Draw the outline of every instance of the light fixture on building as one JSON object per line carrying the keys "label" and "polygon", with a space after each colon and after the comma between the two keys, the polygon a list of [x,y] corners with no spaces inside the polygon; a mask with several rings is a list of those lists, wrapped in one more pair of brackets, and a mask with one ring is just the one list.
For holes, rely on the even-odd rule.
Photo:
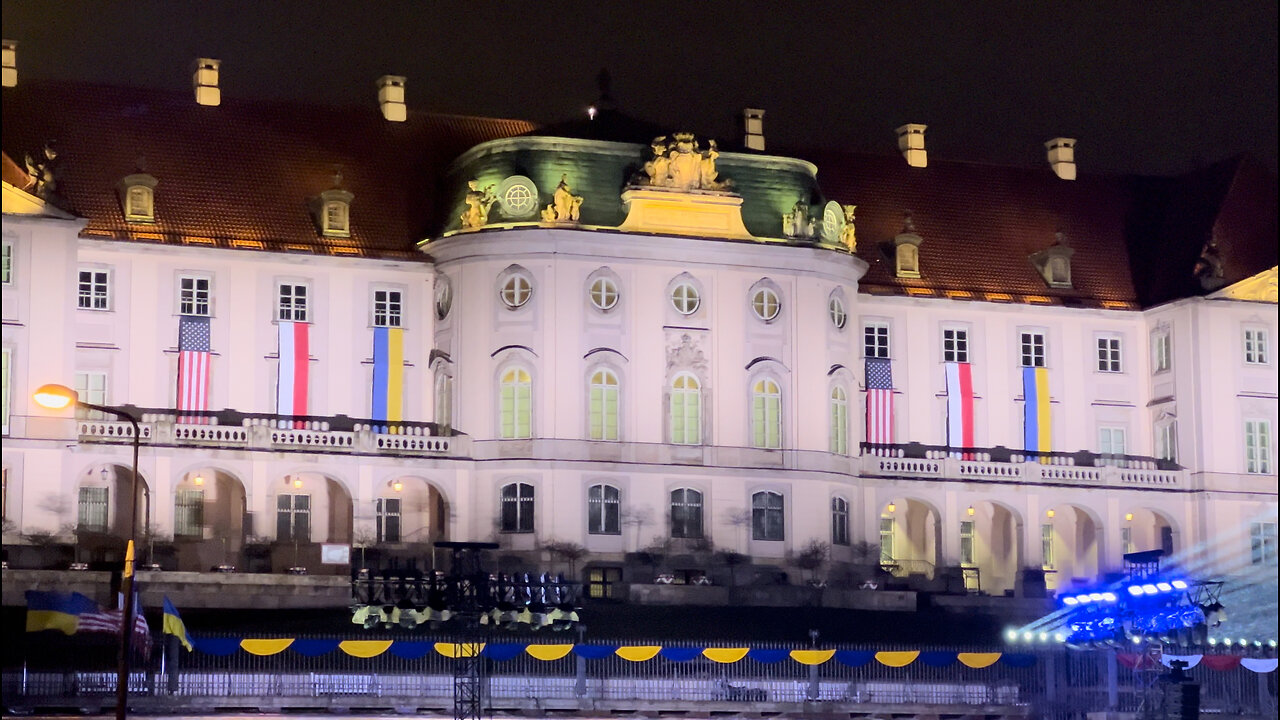
{"label": "light fixture on building", "polygon": [[896,505],[894,502],[890,502],[887,506],[886,509],[888,513],[894,513],[896,510]]}
{"label": "light fixture on building", "polygon": [[598,112],[596,106],[591,106],[587,108],[587,113],[590,121],[596,118]]}
{"label": "light fixture on building", "polygon": [[203,486],[205,481],[202,475],[197,474],[193,479],[193,484],[198,487]]}
{"label": "light fixture on building", "polygon": [[1125,521],[1128,521],[1126,522],[1132,521],[1134,517],[1133,513],[1126,513],[1125,516]]}
{"label": "light fixture on building", "polygon": [[971,505],[969,506],[968,506],[966,511],[967,515],[971,517],[975,515],[975,508]]}
{"label": "light fixture on building", "polygon": [[1051,509],[1050,509],[1046,511],[1046,517],[1051,518],[1055,517],[1055,510]]}
{"label": "light fixture on building", "polygon": [[108,468],[104,466],[100,471],[100,475],[104,484],[109,482],[109,473]]}
{"label": "light fixture on building", "polygon": [[392,485],[393,490],[396,492],[401,492],[403,489],[403,483],[397,479]]}
{"label": "light fixture on building", "polygon": [[198,58],[195,62],[193,74],[193,84],[196,102],[201,105],[210,106],[220,106],[220,95],[219,78],[220,60],[208,58]]}
{"label": "light fixture on building", "polygon": [[295,477],[292,482],[293,488],[298,489],[302,488],[303,482],[300,477]]}

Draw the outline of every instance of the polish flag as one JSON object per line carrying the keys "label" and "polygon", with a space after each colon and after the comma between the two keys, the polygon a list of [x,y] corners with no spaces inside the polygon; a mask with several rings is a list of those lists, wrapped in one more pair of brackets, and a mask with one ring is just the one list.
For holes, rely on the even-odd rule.
{"label": "polish flag", "polygon": [[[293,415],[298,416],[308,414],[309,322],[278,321],[279,339],[279,353],[276,413],[282,415]],[[301,427],[301,421],[295,423],[295,427]]]}
{"label": "polish flag", "polygon": [[945,362],[947,398],[947,446],[955,448],[970,448],[975,446],[974,431],[974,396],[970,363]]}

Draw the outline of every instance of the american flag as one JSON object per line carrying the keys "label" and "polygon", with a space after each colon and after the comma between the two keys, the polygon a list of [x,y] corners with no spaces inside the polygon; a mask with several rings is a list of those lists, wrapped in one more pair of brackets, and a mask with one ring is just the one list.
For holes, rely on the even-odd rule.
{"label": "american flag", "polygon": [[[77,632],[101,632],[119,634],[121,629],[123,610],[99,610],[80,614]],[[150,645],[150,636],[149,627],[139,607],[135,602],[134,630],[131,644],[136,651],[145,654],[149,653]]]}
{"label": "american flag", "polygon": [[[208,410],[208,397],[210,354],[210,326],[208,317],[192,316],[181,316],[179,332],[179,354],[177,400],[177,410]],[[178,422],[205,424],[208,418],[200,417],[180,416]]]}
{"label": "american flag", "polygon": [[893,444],[893,388],[890,358],[866,358],[865,363],[866,409],[866,437],[869,444]]}

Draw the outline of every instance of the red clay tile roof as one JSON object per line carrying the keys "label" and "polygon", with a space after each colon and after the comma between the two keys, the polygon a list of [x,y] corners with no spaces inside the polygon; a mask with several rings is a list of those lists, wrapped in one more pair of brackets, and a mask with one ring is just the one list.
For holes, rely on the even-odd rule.
{"label": "red clay tile roof", "polygon": [[[856,205],[857,255],[871,266],[860,287],[867,293],[963,298],[966,291],[979,300],[1123,307],[1136,307],[1138,299],[1129,271],[1125,221],[1131,193],[1127,179],[1084,175],[1074,181],[1059,180],[1048,167],[1034,169],[929,160],[928,168],[911,168],[901,157],[828,153],[806,157],[819,167],[818,182],[827,198]],[[1074,251],[1071,262],[1072,289],[1051,289],[1028,257],[1053,245],[1059,232]],[[906,212],[910,212],[916,235],[922,236],[919,279],[896,278],[890,241],[903,230]]]}
{"label": "red clay tile roof", "polygon": [[[524,121],[410,113],[407,123],[386,122],[376,108],[330,108],[224,98],[220,107],[199,106],[192,95],[149,90],[47,82],[25,82],[3,91],[3,150],[14,158],[36,153],[51,140],[59,154],[58,190],[63,208],[89,220],[83,234],[95,237],[412,259],[424,259],[413,246],[438,226],[437,185],[450,161],[464,150],[487,140],[526,133],[536,126]],[[325,238],[318,233],[308,206],[309,199],[332,187],[335,167],[341,165],[342,187],[353,193],[350,238]],[[125,223],[117,191],[119,181],[140,167],[157,178],[154,224]]]}

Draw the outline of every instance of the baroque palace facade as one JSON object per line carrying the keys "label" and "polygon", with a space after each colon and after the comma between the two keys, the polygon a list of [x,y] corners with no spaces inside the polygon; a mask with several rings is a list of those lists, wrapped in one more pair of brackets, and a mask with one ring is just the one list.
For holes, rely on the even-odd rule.
{"label": "baroque palace facade", "polygon": [[1051,141],[1048,166],[1015,168],[927,160],[923,125],[899,128],[900,157],[765,151],[761,112],[748,111],[734,148],[638,122],[606,106],[585,120],[541,129],[525,122],[406,112],[403,78],[382,78],[368,109],[331,109],[218,98],[216,62],[201,62],[195,96],[75,84],[23,83],[4,89],[4,539],[9,566],[36,560],[32,545],[78,540],[75,561],[117,559],[129,525],[130,425],[114,417],[39,408],[31,393],[46,382],[75,387],[86,402],[135,407],[141,420],[143,511],[153,560],[169,569],[206,570],[212,566],[347,573],[348,564],[323,564],[353,546],[414,555],[436,540],[500,541],[502,554],[534,560],[548,546],[581,545],[589,581],[621,580],[627,554],[660,548],[675,583],[718,575],[709,548],[748,556],[754,565],[788,569],[815,543],[829,547],[827,581],[861,583],[858,567],[877,566],[927,587],[955,581],[991,594],[1050,588],[1086,587],[1123,568],[1123,553],[1161,548],[1191,571],[1276,573],[1276,179],[1238,159],[1175,178],[1075,176],[1074,140]]}

